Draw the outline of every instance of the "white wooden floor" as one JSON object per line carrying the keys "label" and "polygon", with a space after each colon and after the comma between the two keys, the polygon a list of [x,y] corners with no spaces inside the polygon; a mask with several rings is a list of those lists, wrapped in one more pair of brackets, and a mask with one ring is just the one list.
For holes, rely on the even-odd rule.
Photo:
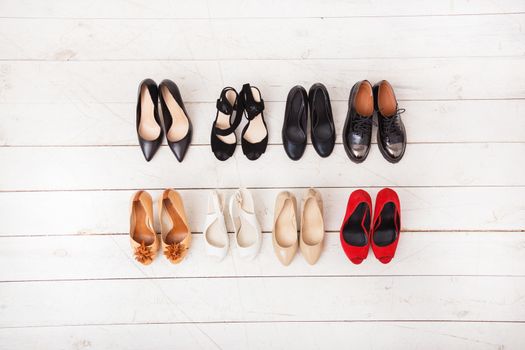
{"label": "white wooden floor", "polygon": [[[0,0],[0,349],[314,349],[524,349],[525,343],[525,14],[525,0],[294,1],[52,0]],[[366,162],[356,166],[345,156],[340,134],[346,113],[348,92],[355,81],[389,79],[398,95],[409,140],[405,158],[397,165],[386,163],[375,146]],[[132,260],[128,236],[128,201],[134,190],[147,188],[155,197],[166,187],[181,189],[194,233],[194,245],[185,263],[175,267],[161,257],[145,268]],[[338,232],[348,195],[356,188],[367,188],[373,196],[385,185],[397,189],[403,208],[403,233],[396,257],[390,265],[382,265],[371,256],[359,267],[348,262],[340,248]],[[184,162],[179,164],[166,146],[162,147],[150,164],[145,162],[137,144],[134,113],[137,84],[145,77],[173,79],[179,86],[194,125],[194,141]],[[264,233],[262,253],[254,262],[239,261],[234,250],[220,265],[206,258],[201,232],[208,188],[225,188],[228,193],[238,186],[252,187]],[[246,81],[260,87],[265,101],[271,141],[266,154],[256,162],[248,161],[239,149],[228,163],[215,161],[208,142],[217,96],[224,85],[240,86]],[[325,200],[326,246],[318,265],[308,266],[299,255],[288,268],[281,266],[272,252],[271,233],[274,197],[282,189],[292,189],[299,197],[309,185],[319,188]],[[281,144],[280,133],[287,91],[295,84],[309,85],[319,81],[328,85],[339,137],[334,153],[327,159],[319,158],[310,145],[300,162],[288,161]]]}

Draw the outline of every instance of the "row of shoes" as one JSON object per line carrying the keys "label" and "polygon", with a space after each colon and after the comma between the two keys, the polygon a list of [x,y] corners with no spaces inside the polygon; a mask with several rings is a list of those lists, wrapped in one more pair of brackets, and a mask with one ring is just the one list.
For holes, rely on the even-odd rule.
{"label": "row of shoes", "polygon": [[[377,140],[380,151],[389,162],[396,163],[403,157],[406,146],[406,132],[400,116],[405,110],[399,108],[392,86],[385,79],[373,86],[367,79],[356,83],[351,90],[349,98],[348,111],[343,131],[343,141],[345,150],[349,158],[356,163],[362,163],[367,157],[371,147],[373,120],[374,114],[377,114],[378,126]],[[329,94],[325,86],[320,83],[315,83],[307,93],[304,87],[298,85],[292,88],[288,94],[282,130],[282,139],[285,152],[291,160],[299,160],[305,152],[307,141],[307,135],[308,117],[310,116],[310,131],[313,147],[322,158],[330,155],[335,145],[335,130]]]}
{"label": "row of shoes", "polygon": [[[405,110],[399,108],[392,86],[385,79],[373,86],[366,79],[354,85],[350,92],[348,110],[343,132],[343,141],[345,150],[349,158],[356,163],[362,163],[368,156],[371,146],[373,123],[373,116],[377,115],[377,138],[380,152],[389,162],[396,163],[403,157],[406,146],[406,132],[400,116]],[[191,142],[192,134],[192,124],[177,86],[172,80],[163,80],[159,86],[152,79],[146,79],[139,84],[136,120],[136,129],[140,146],[147,161],[151,160],[161,145],[165,136],[168,144],[178,161],[182,162]],[[248,121],[241,132],[241,144],[243,152],[248,159],[255,160],[265,153],[268,142],[268,131],[264,116],[264,100],[259,89],[245,83],[239,93],[232,86],[223,89],[216,103],[217,112],[212,127],[210,140],[212,151],[218,160],[225,161],[234,154],[237,143],[236,130],[240,124],[244,115]],[[286,153],[292,160],[299,160],[304,153],[307,143],[308,116],[310,116],[310,133],[314,148],[321,157],[328,157],[334,149],[336,134],[329,95],[325,85],[316,82],[307,93],[303,86],[294,86],[288,94],[282,130],[283,145]]]}
{"label": "row of shoes", "polygon": [[[400,203],[396,192],[386,187],[377,194],[374,215],[372,219],[372,204],[370,195],[366,191],[356,190],[350,195],[340,233],[340,241],[346,255],[354,264],[359,264],[367,257],[370,246],[378,260],[386,264],[394,257],[400,234],[401,224]],[[150,264],[156,256],[160,247],[165,257],[174,264],[180,263],[186,256],[191,245],[192,235],[180,193],[172,189],[165,189],[158,201],[158,221],[160,225],[160,241],[154,227],[153,200],[150,194],[145,191],[139,191],[134,194],[131,201],[130,230],[130,241],[135,259],[145,265]],[[286,266],[290,264],[299,248],[307,263],[312,265],[317,262],[322,252],[325,233],[323,214],[323,203],[321,195],[317,190],[309,188],[302,199],[302,209],[299,229],[297,214],[298,207],[296,197],[286,190],[278,194],[275,202],[272,238],[274,251],[279,261]],[[251,193],[246,189],[239,189],[230,197],[228,209],[234,233],[234,239],[239,256],[249,261],[258,255],[262,241],[262,232],[255,213],[255,204]],[[206,215],[203,231],[206,253],[220,261],[227,256],[229,249],[229,239],[224,210],[225,210],[224,197],[217,191],[211,191],[209,195]]]}

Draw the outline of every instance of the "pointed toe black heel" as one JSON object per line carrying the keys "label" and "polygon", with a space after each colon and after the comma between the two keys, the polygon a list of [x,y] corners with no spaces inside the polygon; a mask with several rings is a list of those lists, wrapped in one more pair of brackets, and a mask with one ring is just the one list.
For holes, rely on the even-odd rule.
{"label": "pointed toe black heel", "polygon": [[163,133],[160,118],[158,112],[158,91],[157,84],[151,79],[145,79],[139,84],[136,113],[136,128],[139,144],[146,160],[149,162],[153,157],[162,143]]}
{"label": "pointed toe black heel", "polygon": [[255,160],[265,153],[268,142],[268,132],[263,113],[264,107],[264,102],[258,88],[250,86],[250,84],[244,84],[241,93],[241,97],[245,113],[248,120],[248,123],[242,131],[241,145],[242,145],[243,152],[249,160]]}
{"label": "pointed toe black heel", "polygon": [[228,159],[234,154],[237,143],[235,131],[242,119],[243,111],[242,103],[239,98],[238,94],[234,88],[230,87],[226,87],[222,91],[216,104],[217,112],[216,117],[213,123],[211,133],[211,142],[212,151],[217,159],[221,161],[224,161]]}
{"label": "pointed toe black heel", "polygon": [[192,124],[184,105],[180,92],[176,84],[170,80],[163,80],[159,86],[159,95],[164,125],[164,129],[169,147],[179,162],[183,161],[192,138]]}

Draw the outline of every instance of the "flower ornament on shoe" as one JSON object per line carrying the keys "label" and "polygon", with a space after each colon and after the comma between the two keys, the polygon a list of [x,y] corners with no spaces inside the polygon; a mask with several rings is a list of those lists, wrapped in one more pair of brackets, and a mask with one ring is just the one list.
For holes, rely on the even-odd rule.
{"label": "flower ornament on shoe", "polygon": [[188,248],[181,243],[180,242],[178,243],[174,243],[166,246],[164,252],[165,257],[169,260],[174,263],[178,262],[181,259]]}
{"label": "flower ornament on shoe", "polygon": [[145,265],[146,265],[150,264],[153,260],[154,256],[153,250],[152,252],[151,247],[147,247],[143,241],[139,246],[135,248],[135,253],[134,251],[135,258],[137,261]]}

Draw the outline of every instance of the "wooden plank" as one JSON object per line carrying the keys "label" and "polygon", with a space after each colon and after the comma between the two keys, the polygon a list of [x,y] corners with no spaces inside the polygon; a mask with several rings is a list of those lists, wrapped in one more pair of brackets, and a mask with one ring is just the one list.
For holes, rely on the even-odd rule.
{"label": "wooden plank", "polygon": [[0,11],[3,17],[42,18],[127,18],[131,19],[144,18],[153,18],[157,19],[168,18],[221,18],[310,17],[404,16],[461,15],[524,12],[525,6],[521,1],[507,0],[501,0],[496,3],[489,0],[477,0],[474,6],[470,0],[456,0],[452,3],[427,0],[418,1],[414,0],[406,0],[396,3],[386,0],[377,0],[372,3],[365,3],[358,1],[338,1],[320,2],[312,0],[302,1],[301,6],[297,6],[296,2],[292,0],[274,0],[261,3],[256,1],[224,0],[219,3],[202,0],[195,0],[185,3],[166,0],[151,2],[144,0],[133,1],[117,0],[109,2],[102,0],[91,1],[87,4],[78,1],[52,0],[43,3],[26,0],[5,0],[0,3]]}
{"label": "wooden plank", "polygon": [[333,321],[378,320],[399,321],[412,320],[435,321],[447,320],[458,321],[525,321],[525,277],[461,277],[428,277],[424,276],[376,277],[354,277],[243,278],[138,280],[102,280],[17,283],[3,283],[1,291],[4,308],[0,316],[0,327],[13,327],[131,323],[265,321],[310,321],[329,320]]}
{"label": "wooden plank", "polygon": [[194,234],[189,255],[182,264],[174,266],[160,254],[151,266],[144,267],[134,261],[128,235],[80,236],[12,237],[0,238],[0,265],[8,267],[0,270],[0,282],[17,281],[88,279],[194,278],[225,277],[288,276],[424,276],[432,275],[515,276],[525,277],[525,266],[515,262],[525,260],[525,234],[516,232],[403,232],[394,261],[387,266],[377,262],[371,250],[368,258],[363,264],[356,266],[348,261],[341,248],[338,232],[326,233],[324,250],[319,261],[313,266],[308,265],[299,253],[289,266],[284,268],[274,255],[271,233],[264,233],[261,252],[254,261],[245,261],[239,258],[232,233],[230,237],[231,249],[225,260],[219,263],[206,255],[203,234]]}
{"label": "wooden plank", "polygon": [[111,350],[128,349],[160,348],[175,341],[178,348],[187,349],[201,348],[206,349],[315,349],[320,346],[332,349],[348,349],[349,339],[353,347],[383,349],[419,350],[425,344],[432,344],[433,350],[470,349],[482,350],[503,349],[518,349],[522,346],[525,327],[522,323],[442,322],[300,322],[258,323],[224,323],[187,324],[98,325],[88,326],[60,327],[0,329],[0,349],[24,348],[61,349],[79,349],[87,347]]}
{"label": "wooden plank", "polygon": [[[134,191],[67,191],[65,192],[22,192],[0,193],[0,212],[3,213],[0,228],[0,235],[37,235],[94,234],[126,233],[129,229],[129,201]],[[401,200],[403,214],[402,223],[403,231],[418,231],[507,230],[522,231],[525,220],[525,211],[523,207],[525,188],[521,187],[515,188],[498,187],[490,188],[433,188],[420,187],[416,188],[395,188]],[[320,188],[324,202],[325,228],[330,231],[338,231],[344,214],[348,196],[356,188]],[[195,232],[201,232],[206,212],[207,190],[192,189],[179,191],[183,197],[191,228]],[[272,231],[274,201],[280,189],[258,189],[252,191],[256,205],[256,213],[263,230],[268,232]],[[305,191],[302,187],[291,190],[300,199]],[[365,188],[374,199],[380,188]],[[155,200],[160,196],[160,190],[150,191]],[[233,191],[227,190],[222,192],[227,200]]]}
{"label": "wooden plank", "polygon": [[432,58],[299,60],[183,61],[115,61],[87,62],[1,61],[0,66],[0,103],[134,103],[139,82],[146,77],[151,77],[160,82],[163,78],[170,78],[179,84],[184,101],[193,102],[214,102],[225,85],[239,86],[248,81],[260,88],[265,101],[285,101],[290,88],[297,84],[307,86],[320,81],[325,83],[333,100],[347,100],[352,85],[358,80],[367,78],[374,82],[384,79],[391,81],[400,100],[499,99],[522,99],[525,95],[525,71],[523,67],[525,58],[520,57],[487,58]]}
{"label": "wooden plank", "polygon": [[[0,163],[11,165],[3,170],[0,190],[5,191],[160,188],[173,187],[181,188],[268,187],[307,187],[313,185],[320,187],[383,186],[520,186],[525,184],[525,168],[517,166],[515,160],[525,153],[525,144],[521,143],[503,144],[413,144],[408,146],[403,160],[397,164],[390,164],[382,156],[376,146],[372,149],[366,162],[358,165],[349,160],[342,145],[337,145],[329,158],[321,159],[310,146],[300,162],[294,162],[289,159],[280,145],[269,145],[265,154],[254,163],[246,158],[239,146],[232,159],[222,163],[216,159],[208,146],[194,146],[189,149],[184,162],[179,163],[169,149],[163,147],[148,164],[137,146],[125,147],[118,146],[106,147],[40,148],[28,147],[16,148],[6,147],[0,148]],[[31,169],[39,171],[32,176],[19,176]],[[282,176],[275,177],[275,169],[282,169]]]}
{"label": "wooden plank", "polygon": [[[54,103],[34,104],[16,103],[14,104],[0,104],[0,131],[0,145],[14,146],[111,145],[137,145],[137,136],[133,130],[135,123],[135,103],[111,104],[87,103]],[[452,101],[403,101],[401,105],[407,110],[403,117],[407,131],[409,143],[512,142],[525,142],[525,117],[525,100],[482,100],[478,101],[462,100]],[[188,103],[186,106],[194,127],[192,144],[206,145],[210,143],[210,130],[216,111],[215,103]],[[268,102],[265,106],[265,118],[269,127],[269,144],[282,144],[281,130],[285,107],[285,102]],[[348,105],[347,101],[333,101],[332,106],[337,133],[337,144],[342,142],[341,134],[346,116]],[[505,115],[506,123],[494,122],[495,115]],[[373,136],[375,143],[375,132]]]}
{"label": "wooden plank", "polygon": [[[143,20],[139,21],[99,19],[95,20],[45,19],[0,19],[0,31],[4,34],[0,41],[0,59],[26,59],[66,61],[73,60],[101,60],[130,59],[136,60],[159,59],[298,59],[412,57],[519,56],[525,55],[525,35],[521,29],[525,22],[525,13],[514,15],[430,17],[409,17],[273,19],[217,19],[205,21],[199,19],[162,21],[154,20]],[[347,32],[340,28],[354,29],[367,27],[349,41]],[[39,37],[34,37],[34,27],[39,27]],[[399,45],[399,38],[403,38],[403,45]],[[15,43],[10,38],[17,38]]]}

